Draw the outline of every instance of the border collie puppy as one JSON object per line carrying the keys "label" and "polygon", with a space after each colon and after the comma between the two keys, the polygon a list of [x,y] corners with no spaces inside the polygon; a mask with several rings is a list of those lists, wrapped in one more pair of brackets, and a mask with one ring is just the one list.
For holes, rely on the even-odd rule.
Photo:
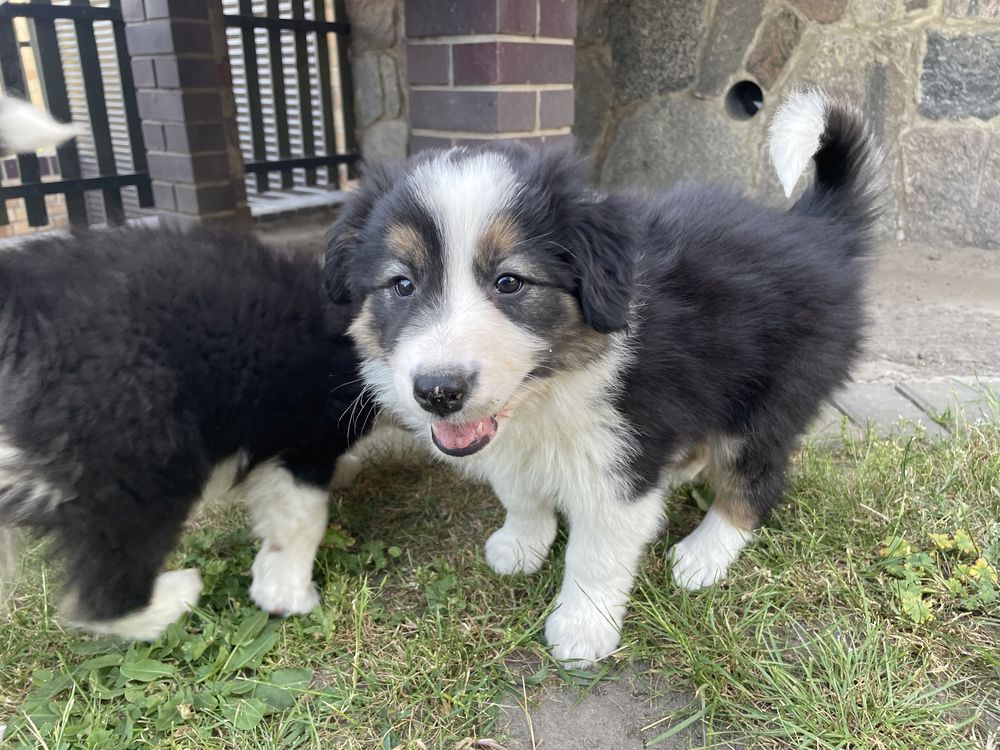
{"label": "border collie puppy", "polygon": [[[207,228],[191,232],[121,229],[62,236],[47,235],[0,253],[0,527],[24,527],[51,536],[51,550],[68,578],[63,612],[73,623],[93,632],[151,640],[197,602],[202,583],[197,569],[159,573],[189,512],[217,468],[213,488],[236,486],[248,505],[261,548],[252,567],[251,599],[269,613],[307,613],[319,603],[311,568],[327,523],[327,491],[339,455],[342,481],[360,467],[347,448],[368,422],[368,412],[352,408],[361,391],[352,344],[345,334],[348,310],[332,304],[324,291],[319,259],[280,254],[247,237]],[[0,107],[0,139],[20,144],[19,119]]]}
{"label": "border collie puppy", "polygon": [[499,574],[532,573],[541,567],[556,535],[558,512],[569,524],[564,582],[544,631],[556,659],[584,665],[614,652],[643,549],[662,531],[664,497],[671,486],[705,472],[718,496],[699,528],[672,549],[673,579],[689,590],[719,582],[782,495],[784,471],[800,435],[829,394],[844,381],[861,344],[863,282],[877,195],[878,152],[860,116],[816,92],[795,95],[778,114],[770,137],[774,164],[788,192],[812,159],[816,181],[788,212],[771,211],[719,189],[682,186],[658,195],[601,195],[586,187],[580,163],[564,154],[541,154],[526,148],[454,149],[420,155],[401,168],[372,170],[331,230],[325,274],[332,299],[353,302],[359,311],[349,331],[362,353],[362,373],[381,405],[451,463],[472,477],[489,482],[507,512],[505,523],[485,542],[485,561]]}

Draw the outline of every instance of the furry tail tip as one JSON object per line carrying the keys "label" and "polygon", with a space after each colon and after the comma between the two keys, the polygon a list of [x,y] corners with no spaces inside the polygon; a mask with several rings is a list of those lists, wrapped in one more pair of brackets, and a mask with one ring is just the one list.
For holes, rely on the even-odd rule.
{"label": "furry tail tip", "polygon": [[815,188],[819,190],[837,193],[850,191],[874,201],[881,187],[881,153],[863,116],[852,108],[829,98],[817,88],[792,92],[780,106],[770,127],[770,154],[775,171],[788,198],[811,160],[816,164]]}
{"label": "furry tail tip", "polygon": [[61,123],[52,118],[48,113],[38,109],[26,101],[6,96],[0,96],[0,155],[9,154],[30,153],[40,148],[57,145],[80,134],[82,128],[72,123]]}

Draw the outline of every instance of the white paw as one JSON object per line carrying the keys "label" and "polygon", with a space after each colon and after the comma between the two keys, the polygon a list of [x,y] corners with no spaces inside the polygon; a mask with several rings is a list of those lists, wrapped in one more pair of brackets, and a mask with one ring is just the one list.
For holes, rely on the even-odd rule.
{"label": "white paw", "polygon": [[738,528],[729,521],[724,514],[713,506],[699,525],[686,537],[672,547],[667,556],[672,562],[672,577],[676,584],[690,591],[694,591],[717,583],[725,579],[729,567],[738,557],[742,549],[754,539],[754,533]]}
{"label": "white paw", "polygon": [[301,561],[291,560],[288,554],[262,548],[255,559],[252,569],[253,578],[249,593],[251,600],[261,609],[273,615],[285,617],[298,614],[307,614],[319,605],[319,595],[315,585],[309,577],[311,573],[311,563],[305,576],[301,572]]}
{"label": "white paw", "polygon": [[516,536],[504,528],[500,528],[491,535],[485,545],[485,558],[492,571],[502,575],[508,575],[521,573],[532,574],[540,571],[548,552],[548,545],[541,540],[523,539]]}
{"label": "white paw", "polygon": [[352,484],[363,469],[363,462],[360,457],[352,453],[345,453],[339,457],[335,465],[334,473],[330,483],[331,489],[340,489],[345,488]]}
{"label": "white paw", "polygon": [[149,604],[144,608],[118,619],[93,622],[71,622],[75,626],[97,634],[118,636],[122,638],[147,641],[155,641],[170,624],[174,623],[197,604],[203,585],[199,570],[192,568],[162,573],[158,576],[154,584]]}
{"label": "white paw", "polygon": [[593,667],[595,663],[615,651],[620,641],[620,620],[606,611],[602,611],[589,602],[578,606],[562,605],[548,617],[545,627],[545,636],[553,657],[562,663],[566,669],[581,669]]}
{"label": "white paw", "polygon": [[672,562],[672,578],[677,585],[689,591],[693,591],[713,585],[725,579],[731,559],[729,555],[719,548],[709,549],[704,544],[690,543],[685,539],[673,546],[668,553],[668,557]]}

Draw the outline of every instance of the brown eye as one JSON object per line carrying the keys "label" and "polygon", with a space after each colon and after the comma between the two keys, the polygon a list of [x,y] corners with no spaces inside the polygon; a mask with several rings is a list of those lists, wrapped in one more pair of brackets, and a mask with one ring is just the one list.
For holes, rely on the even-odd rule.
{"label": "brown eye", "polygon": [[495,283],[495,287],[498,293],[503,294],[514,294],[521,290],[523,286],[522,280],[514,276],[509,275],[505,275],[498,278]]}
{"label": "brown eye", "polygon": [[401,277],[394,282],[393,289],[397,296],[402,297],[407,297],[413,294],[415,287],[412,281],[404,277]]}

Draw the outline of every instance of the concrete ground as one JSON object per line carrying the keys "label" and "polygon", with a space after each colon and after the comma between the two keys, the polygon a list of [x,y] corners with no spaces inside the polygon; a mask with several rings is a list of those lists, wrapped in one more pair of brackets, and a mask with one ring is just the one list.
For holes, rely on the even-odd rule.
{"label": "concrete ground", "polygon": [[[834,398],[813,430],[839,434],[843,414],[850,416],[855,434],[867,417],[886,430],[899,416],[918,421],[932,434],[946,431],[935,421],[949,400],[958,398],[968,415],[975,417],[983,394],[976,381],[986,381],[996,394],[1000,391],[1000,252],[891,243],[883,246],[874,264],[868,296],[871,321],[865,353],[854,369],[854,382]],[[500,730],[508,750],[640,750],[674,723],[660,720],[684,714],[696,696],[651,683],[642,675],[624,674],[616,681],[603,683],[585,695],[566,685],[548,684],[525,695],[511,695],[501,708]],[[322,247],[323,227],[300,220],[266,227],[263,233],[268,240],[302,250]],[[697,722],[656,744],[662,750],[702,746],[706,739],[701,724]]]}
{"label": "concrete ground", "polygon": [[861,382],[896,382],[910,380],[929,380],[956,375],[995,378],[1000,375],[1000,250],[993,251],[962,248],[933,248],[919,245],[894,243],[883,247],[873,269],[869,292],[871,319],[866,354],[854,371],[855,380]]}

